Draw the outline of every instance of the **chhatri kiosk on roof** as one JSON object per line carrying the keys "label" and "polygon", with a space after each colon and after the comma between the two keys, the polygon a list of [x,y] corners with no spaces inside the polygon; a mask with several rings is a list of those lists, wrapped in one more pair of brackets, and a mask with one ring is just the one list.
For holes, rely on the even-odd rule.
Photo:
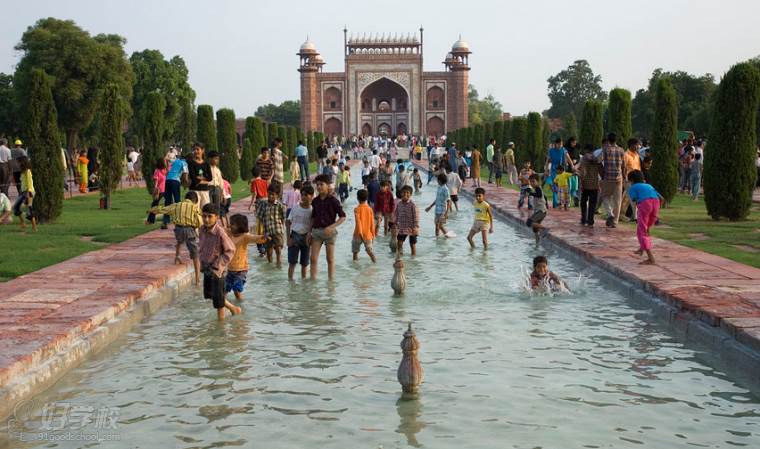
{"label": "chhatri kiosk on roof", "polygon": [[325,63],[314,42],[307,38],[297,54],[300,58],[301,88],[301,128],[306,131],[321,131],[328,136],[413,134],[439,137],[449,130],[467,127],[468,121],[469,44],[459,37],[443,61],[444,71],[423,71],[423,28],[418,33],[394,34],[350,34],[344,29],[344,66],[341,72],[323,72]]}

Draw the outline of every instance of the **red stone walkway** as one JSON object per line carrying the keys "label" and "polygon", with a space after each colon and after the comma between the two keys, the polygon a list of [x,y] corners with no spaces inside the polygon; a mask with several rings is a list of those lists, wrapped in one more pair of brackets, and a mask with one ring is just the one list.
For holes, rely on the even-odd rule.
{"label": "red stone walkway", "polygon": [[[132,306],[148,300],[156,290],[191,273],[193,269],[184,246],[181,254],[186,265],[174,265],[174,236],[172,230],[156,230],[100,250],[90,252],[3,283],[0,293],[0,401],[7,398],[9,384],[34,370],[49,371],[29,383],[43,382],[55,374],[57,367],[43,368],[46,362],[69,351],[74,359],[82,358],[77,348],[100,326],[117,317]],[[246,211],[249,197],[233,203],[232,211]],[[0,417],[6,411],[0,403]]]}
{"label": "red stone walkway", "polygon": [[[746,265],[657,238],[653,239],[653,248],[658,266],[639,265],[641,258],[631,253],[639,247],[634,228],[625,226],[609,229],[605,227],[603,219],[599,220],[594,228],[580,226],[580,208],[571,208],[567,212],[550,208],[544,223],[549,229],[549,240],[575,253],[585,260],[601,267],[635,286],[664,300],[684,315],[676,318],[684,318],[691,315],[714,327],[720,327],[740,342],[760,351],[760,270]],[[517,191],[488,184],[484,180],[482,186],[486,191],[486,201],[507,219],[523,224],[529,215],[526,209],[518,210],[517,203],[519,195]],[[471,194],[474,189],[469,178],[465,190]]]}

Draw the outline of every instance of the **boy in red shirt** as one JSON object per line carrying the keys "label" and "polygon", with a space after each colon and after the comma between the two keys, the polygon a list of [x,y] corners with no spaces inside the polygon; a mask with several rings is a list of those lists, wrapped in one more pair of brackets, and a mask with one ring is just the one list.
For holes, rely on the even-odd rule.
{"label": "boy in red shirt", "polygon": [[[254,215],[257,207],[260,202],[266,202],[268,199],[268,184],[266,180],[261,177],[261,168],[255,165],[252,170],[252,174],[253,178],[250,185],[251,199],[248,210],[254,209]],[[264,230],[261,222],[257,220],[256,235],[262,235]],[[264,244],[258,243],[257,248],[259,252],[259,256],[262,257],[265,255],[265,248]]]}
{"label": "boy in red shirt", "polygon": [[395,205],[393,195],[391,192],[391,186],[389,181],[385,180],[380,183],[380,190],[377,194],[376,201],[374,205],[375,219],[375,227],[378,231],[381,222],[384,218],[384,235],[387,235]]}

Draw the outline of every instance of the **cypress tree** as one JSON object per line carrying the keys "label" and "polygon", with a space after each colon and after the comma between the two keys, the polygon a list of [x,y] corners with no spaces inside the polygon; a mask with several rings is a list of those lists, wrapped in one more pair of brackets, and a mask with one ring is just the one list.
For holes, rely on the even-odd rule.
{"label": "cypress tree", "polygon": [[260,149],[265,146],[267,146],[267,141],[265,133],[265,127],[262,121],[257,117],[253,117],[253,135],[251,136],[253,163],[254,165],[256,159],[260,154]]}
{"label": "cypress tree", "polygon": [[705,202],[708,214],[714,219],[725,217],[732,221],[744,219],[749,215],[752,204],[752,195],[757,175],[755,165],[757,137],[756,130],[758,104],[760,100],[760,73],[749,63],[741,63],[734,66],[725,74],[718,87],[710,131],[711,135],[709,149],[705,152],[704,179]]}
{"label": "cypress tree", "polygon": [[246,117],[243,149],[240,161],[240,174],[242,180],[249,181],[251,178],[251,171],[253,167],[255,159],[254,152],[255,126],[255,117]]}
{"label": "cypress tree", "polygon": [[631,95],[630,91],[620,88],[616,88],[611,90],[609,94],[608,117],[608,128],[610,133],[615,133],[618,138],[618,142],[621,142],[620,146],[625,146],[628,139],[632,136],[631,107]]}
{"label": "cypress tree", "polygon": [[584,105],[579,142],[582,149],[585,145],[590,144],[595,148],[600,148],[603,137],[603,106],[600,102],[593,100],[587,100]]}
{"label": "cypress tree", "polygon": [[179,144],[181,145],[183,152],[189,152],[195,139],[196,121],[196,115],[192,104],[188,99],[182,103],[182,108],[180,112],[179,135]]}
{"label": "cypress tree", "polygon": [[563,127],[565,131],[565,139],[570,139],[568,138],[574,137],[578,140],[578,135],[577,120],[574,112],[570,112],[566,117],[564,121],[564,125]]}
{"label": "cypress tree", "polygon": [[314,137],[313,132],[307,132],[306,135],[306,141],[305,143],[307,147],[309,156],[309,160],[311,160],[315,150]]}
{"label": "cypress tree", "polygon": [[267,140],[265,145],[270,147],[271,148],[272,143],[275,138],[278,137],[278,128],[276,123],[268,123],[267,126]]}
{"label": "cypress tree", "polygon": [[544,165],[548,153],[548,149],[553,139],[557,137],[553,135],[549,119],[545,117],[542,117],[542,144],[536,156],[538,162]]}
{"label": "cypress tree", "polygon": [[235,118],[235,114],[233,109],[219,109],[216,114],[217,120],[217,128],[218,150],[220,153],[220,169],[224,178],[232,184],[238,180],[239,176],[240,164],[237,152],[237,140]]}
{"label": "cypress tree", "polygon": [[675,196],[678,189],[678,184],[677,123],[677,101],[676,92],[669,78],[663,77],[657,81],[655,93],[655,112],[654,127],[651,142],[651,152],[652,160],[651,179],[653,187],[663,196],[668,204]]}
{"label": "cypress tree", "polygon": [[165,101],[163,95],[158,92],[151,92],[146,96],[145,105],[145,118],[143,134],[144,149],[142,155],[142,163],[141,170],[148,192],[152,193],[154,187],[153,174],[157,160],[163,156],[164,117]]}
{"label": "cypress tree", "polygon": [[54,221],[62,212],[64,174],[57,120],[57,112],[54,102],[51,87],[51,81],[43,70],[36,69],[31,72],[30,91],[26,108],[26,132],[34,182],[35,196],[33,200],[34,214],[36,219],[42,222]]}
{"label": "cypress tree", "polygon": [[496,138],[496,143],[495,148],[504,148],[502,144],[503,125],[503,121],[497,119],[492,125],[492,133],[491,137]]}
{"label": "cypress tree", "polygon": [[511,132],[512,120],[506,120],[502,122],[502,132],[499,137],[501,146],[505,151],[510,141],[512,141]]}
{"label": "cypress tree", "polygon": [[111,205],[111,193],[115,191],[121,180],[124,155],[124,141],[122,132],[124,120],[120,104],[122,100],[117,86],[109,84],[104,91],[102,108],[100,113],[99,140],[99,159],[100,164],[99,173],[101,192],[104,199],[104,208],[108,209]]}
{"label": "cypress tree", "polygon": [[204,148],[207,153],[218,148],[216,130],[214,124],[214,115],[212,106],[208,105],[199,105],[197,109],[197,125],[196,132],[197,140],[204,145]]}
{"label": "cypress tree", "polygon": [[541,115],[536,112],[530,112],[527,117],[525,150],[527,157],[527,159],[531,161],[535,169],[540,172],[539,167],[543,167],[543,161],[538,160],[540,153],[540,149],[543,144],[542,125]]}
{"label": "cypress tree", "polygon": [[297,128],[291,125],[288,129],[288,141],[290,145],[287,150],[287,153],[289,157],[293,158],[295,153],[295,148],[297,145],[298,139],[298,135]]}
{"label": "cypress tree", "polygon": [[[482,150],[485,148],[483,144],[484,140],[486,139],[485,134],[485,130],[483,124],[479,122],[474,128],[473,138],[471,143],[469,144],[477,146],[477,147]],[[466,148],[462,148],[463,151]]]}
{"label": "cypress tree", "polygon": [[521,167],[526,160],[531,160],[528,156],[526,148],[527,124],[527,119],[524,117],[517,117],[512,120],[511,130],[512,140],[515,144],[515,151],[516,163]]}
{"label": "cypress tree", "polygon": [[490,140],[493,136],[493,124],[491,123],[485,123],[483,126],[483,132],[482,147],[480,148],[485,148],[490,142]]}

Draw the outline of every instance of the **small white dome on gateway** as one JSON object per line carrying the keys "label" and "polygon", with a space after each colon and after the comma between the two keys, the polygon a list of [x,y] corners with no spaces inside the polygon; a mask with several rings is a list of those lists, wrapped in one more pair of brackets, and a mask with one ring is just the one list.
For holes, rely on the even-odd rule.
{"label": "small white dome on gateway", "polygon": [[300,52],[304,53],[311,52],[316,52],[317,50],[315,45],[307,36],[307,40],[302,44],[300,48]]}
{"label": "small white dome on gateway", "polygon": [[466,41],[462,40],[460,35],[459,40],[454,43],[452,47],[452,51],[469,51],[469,45]]}
{"label": "small white dome on gateway", "polygon": [[320,54],[316,54],[312,59],[312,62],[315,63],[320,64],[324,63],[324,60]]}

